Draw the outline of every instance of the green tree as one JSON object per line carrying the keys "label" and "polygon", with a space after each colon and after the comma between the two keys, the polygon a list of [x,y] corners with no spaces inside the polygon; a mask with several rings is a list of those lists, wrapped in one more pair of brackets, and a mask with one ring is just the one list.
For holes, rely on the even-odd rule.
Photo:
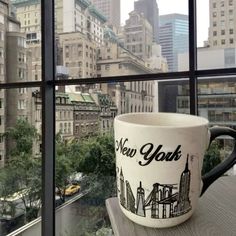
{"label": "green tree", "polygon": [[218,145],[216,141],[213,141],[206,153],[204,157],[203,163],[202,174],[203,175],[208,172],[221,162],[220,154],[220,150]]}
{"label": "green tree", "polygon": [[[17,177],[14,173],[14,172],[9,165],[7,167],[0,169],[0,195],[2,199],[1,204],[0,211],[0,215],[2,215],[8,213],[9,215],[9,209],[8,204],[5,200],[10,196],[16,192],[14,191],[18,188],[17,183]],[[10,214],[13,218],[14,216],[14,209]]]}
{"label": "green tree", "polygon": [[[38,212],[41,206],[41,158],[37,157],[33,154],[33,144],[37,141],[39,136],[35,127],[30,124],[27,120],[23,119],[18,119],[16,123],[15,127],[8,128],[4,136],[8,142],[12,144],[12,148],[9,152],[8,160],[9,160],[4,170],[8,172],[7,177],[7,181],[14,182],[13,188],[11,191],[17,192],[25,190],[25,194],[21,196],[26,209],[26,218],[28,222],[38,216]],[[7,182],[3,183],[1,184],[6,186]]]}
{"label": "green tree", "polygon": [[55,173],[55,184],[58,190],[58,193],[60,197],[63,202],[65,201],[65,197],[64,193],[67,186],[69,177],[75,170],[72,165],[71,152],[71,145],[66,139],[65,141],[59,132],[56,136],[56,153],[55,168],[56,166]]}
{"label": "green tree", "polygon": [[37,140],[39,136],[35,127],[30,124],[27,120],[23,119],[18,119],[16,123],[15,127],[9,127],[6,132],[5,135],[8,140],[8,141],[12,141],[14,143],[13,147],[10,152],[11,156],[15,156],[19,154],[25,153],[28,154],[32,154],[33,147],[33,143]]}
{"label": "green tree", "polygon": [[82,188],[89,188],[91,191],[87,197],[96,198],[100,203],[104,204],[104,200],[109,197],[114,196],[115,192],[115,178],[116,174],[115,167],[115,158],[114,141],[113,136],[109,135],[100,135],[98,136],[89,138],[89,139],[81,141],[79,147],[79,154],[77,160],[77,171],[82,172],[88,176],[87,181],[84,187],[82,184]]}
{"label": "green tree", "polygon": [[99,176],[115,176],[116,172],[115,171],[115,158],[114,141],[113,136],[109,135],[99,135],[101,136],[92,137],[87,140],[84,140],[80,143],[79,156],[77,163],[77,170],[87,174],[91,174],[91,173],[95,174]]}

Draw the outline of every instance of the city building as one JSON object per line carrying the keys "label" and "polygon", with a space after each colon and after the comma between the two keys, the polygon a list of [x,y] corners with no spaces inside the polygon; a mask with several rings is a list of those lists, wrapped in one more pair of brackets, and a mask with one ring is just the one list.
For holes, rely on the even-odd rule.
{"label": "city building", "polygon": [[[146,60],[146,63],[148,67],[152,69],[155,73],[166,72],[168,71],[168,66],[166,58],[165,58],[162,56],[161,47],[159,44],[156,44],[155,41],[152,45],[152,56]],[[154,112],[158,112],[158,96],[158,82],[156,81],[154,81],[153,92],[154,96],[153,105],[153,110]]]}
{"label": "city building", "polygon": [[152,47],[152,56],[147,59],[146,60],[147,67],[148,67],[155,71],[156,73],[161,72],[167,72],[168,70],[168,66],[166,58],[162,56],[162,49],[160,45],[153,42]]}
{"label": "city building", "polygon": [[100,108],[100,123],[99,132],[103,134],[109,134],[113,133],[113,125],[114,119],[117,114],[117,108],[115,104],[112,100],[110,96],[110,95],[97,92],[98,93],[93,93],[91,94],[93,98],[99,106]]}
{"label": "city building", "polygon": [[[55,1],[55,29],[56,33],[73,32],[80,32],[87,35],[92,39],[98,43],[102,43],[103,33],[103,26],[106,21],[106,19],[89,1],[85,0],[73,0],[69,1],[63,0]],[[40,8],[41,2],[38,0],[13,0],[12,3],[16,9],[16,14],[17,18],[21,23],[21,31],[26,33],[27,42],[41,42],[41,12]]]}
{"label": "city building", "polygon": [[74,121],[73,129],[73,133],[75,138],[79,139],[84,138],[98,134],[100,131],[100,115],[101,115],[100,111],[101,109],[96,103],[91,95],[92,94],[84,93],[70,93],[68,94],[71,104],[73,104],[73,123]]}
{"label": "city building", "polygon": [[121,27],[120,26],[120,11],[121,13],[120,4],[120,0],[91,0],[92,4],[93,4],[97,7],[96,8],[100,10],[107,19],[108,21],[107,23],[116,27],[117,28]]}
{"label": "city building", "polygon": [[[135,56],[135,55],[125,48],[121,47],[117,42],[107,40],[104,46],[98,50],[97,71],[98,77],[114,76],[131,75],[148,73],[152,73],[154,71],[147,67],[145,61],[139,57]],[[109,94],[116,105],[118,109],[118,114],[130,112],[153,111],[153,89],[154,81],[148,81],[142,82],[137,81],[137,82],[114,83],[102,84],[100,86],[100,90],[105,94]]]}
{"label": "city building", "polygon": [[92,5],[90,1],[84,0],[73,0],[69,1],[65,0],[59,0],[55,2],[56,16],[56,33],[75,32],[80,32],[86,35],[90,39],[96,42],[97,44],[101,44],[103,40],[103,32],[104,24],[107,20],[105,16],[93,5]]}
{"label": "city building", "polygon": [[[62,92],[57,92],[55,98],[56,96],[56,112],[55,116],[56,120],[56,134],[60,133],[60,134],[63,138],[68,139],[72,138],[74,133],[73,130],[74,123],[73,110],[74,112],[73,106],[68,95]],[[42,132],[42,102],[41,93],[38,89],[32,93],[32,100],[33,106],[32,111],[32,115],[34,118],[34,122],[33,124],[37,130],[40,135]]]}
{"label": "city building", "polygon": [[15,8],[15,12],[17,19],[20,23],[20,31],[26,33],[27,44],[28,42],[33,43],[40,42],[41,40],[41,4],[40,0],[11,0],[12,3]]}
{"label": "city building", "polygon": [[[76,32],[80,32],[82,38],[99,45],[103,43],[103,35],[104,23],[106,22],[106,18],[87,0],[68,1],[64,0],[55,1],[55,16],[56,20],[55,25],[55,30],[57,34],[69,33]],[[32,78],[29,80],[36,81],[41,79],[41,22],[40,18],[41,14],[41,2],[38,0],[13,0],[12,3],[16,10],[16,15],[21,24],[19,29],[26,34],[26,39],[27,47],[31,50],[32,54]],[[75,65],[70,64],[70,72],[73,71],[71,76],[72,78],[85,77],[93,77],[94,73],[90,71],[84,71],[78,72],[78,66],[76,69],[76,74],[74,69]],[[57,64],[60,63],[60,59],[56,58],[58,59]],[[89,70],[91,65],[89,64]]]}
{"label": "city building", "polygon": [[[236,63],[236,48],[227,48],[201,47],[203,48],[198,48],[198,57],[197,61],[198,69],[203,69],[201,70],[209,69],[230,68],[235,67]],[[181,71],[188,69],[188,52],[184,53],[182,53],[178,54],[178,62],[179,60],[178,66],[178,70]]]}
{"label": "city building", "polygon": [[[222,77],[207,79],[209,78],[204,78],[198,79],[199,84],[198,87],[198,95],[199,115],[209,119],[211,125],[220,125],[229,126],[235,129],[236,127],[236,111],[235,107],[236,95],[236,84],[235,77],[221,76]],[[235,48],[216,48],[207,47],[203,48],[198,48],[198,60],[197,64],[200,69],[205,69],[212,68],[210,69],[224,68],[231,67],[236,65],[236,53]],[[189,106],[189,101],[186,97],[189,91],[185,84],[184,88],[180,89],[178,94],[177,101],[178,106],[176,111],[182,112],[186,113]],[[185,61],[188,60],[188,54],[179,54],[179,65],[181,70],[185,70],[187,66],[186,67]]]}
{"label": "city building", "polygon": [[[91,95],[87,93],[67,93],[60,91],[56,91],[56,134],[60,133],[63,138],[64,139],[69,141],[75,139],[73,138],[79,139],[87,137],[95,134],[100,132],[100,113],[101,109],[95,102]],[[39,91],[34,91],[33,96],[34,107],[33,116],[35,117],[34,121],[34,125],[40,134],[41,133],[42,117],[42,104],[41,95]]]}
{"label": "city building", "polygon": [[139,1],[134,1],[134,11],[136,11],[140,13],[143,13],[145,18],[147,19],[152,26],[153,30],[154,41],[157,43],[159,42],[159,8],[158,8],[156,0],[137,0]]}
{"label": "city building", "polygon": [[[71,79],[78,78],[86,78],[97,77],[96,68],[96,55],[97,47],[95,41],[91,40],[88,40],[87,36],[79,32],[74,32],[70,33],[62,33],[58,35],[59,42],[58,45],[62,52],[61,59],[62,64],[68,69],[69,76]],[[73,86],[74,91],[80,91],[80,86]],[[71,92],[72,87],[70,87]]]}
{"label": "city building", "polygon": [[209,3],[209,15],[210,13],[209,20],[210,18],[209,30],[208,43],[210,47],[217,48],[232,48],[236,46],[236,37],[235,26],[236,18],[235,14],[236,8],[236,1],[234,0],[210,0]]}
{"label": "city building", "polygon": [[160,18],[160,25],[159,40],[160,44],[162,47],[162,54],[167,60],[169,71],[177,71],[178,69],[178,54],[180,53],[187,52],[189,48],[188,43],[188,17],[187,15],[179,14],[169,14],[165,15],[161,15]]}
{"label": "city building", "polygon": [[[24,33],[20,33],[20,22],[15,19],[11,6],[8,1],[0,1],[0,83],[13,82],[24,82],[28,81],[31,75],[31,53],[26,47],[26,39]],[[11,89],[7,90],[1,89],[0,94],[0,167],[4,166],[9,154],[10,148],[12,148],[12,142],[7,138],[3,137],[3,135],[9,127],[13,127],[16,123],[17,119],[22,118],[31,120],[31,105],[29,101],[31,94],[31,89],[23,88]]]}
{"label": "city building", "polygon": [[139,13],[135,11],[133,11],[129,13],[129,18],[126,22],[124,28],[124,43],[125,47],[135,55],[143,59],[149,58],[152,54],[151,47],[152,49],[153,35],[153,30],[151,25],[146,18],[145,18],[143,13]]}
{"label": "city building", "polygon": [[[236,81],[235,76],[224,76],[223,75],[216,77],[208,77],[198,78],[198,115],[206,118],[209,120],[210,126],[227,126],[236,129]],[[189,82],[187,78],[182,80],[170,81],[158,81],[159,112],[170,112],[189,113],[190,102],[189,97],[190,90],[189,89]],[[198,65],[200,69],[209,69],[226,68],[230,66],[235,66],[235,60],[236,56],[235,52],[235,48],[216,48],[207,47],[198,49]],[[230,152],[232,145],[231,139],[227,137],[219,139],[224,152]],[[179,65],[181,70],[187,70],[187,64],[185,63],[188,59],[188,53],[179,54]],[[230,50],[230,60],[227,55],[229,55]]]}

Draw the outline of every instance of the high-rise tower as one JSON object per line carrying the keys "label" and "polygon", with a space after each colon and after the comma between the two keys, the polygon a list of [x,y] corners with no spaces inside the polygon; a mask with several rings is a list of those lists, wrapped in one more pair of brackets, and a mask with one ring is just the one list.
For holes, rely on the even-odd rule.
{"label": "high-rise tower", "polygon": [[169,14],[160,16],[160,32],[159,34],[160,44],[162,48],[162,54],[167,60],[169,71],[177,71],[178,69],[178,54],[181,53],[187,52],[189,48],[188,37],[188,15],[178,14],[174,13],[176,14]]}
{"label": "high-rise tower", "polygon": [[120,0],[91,0],[91,1],[104,15],[107,19],[109,24],[110,24],[118,28],[120,25]]}
{"label": "high-rise tower", "polygon": [[159,10],[156,0],[139,0],[134,2],[134,10],[140,13],[143,13],[145,18],[147,19],[152,26],[153,30],[154,41],[157,42],[159,42]]}

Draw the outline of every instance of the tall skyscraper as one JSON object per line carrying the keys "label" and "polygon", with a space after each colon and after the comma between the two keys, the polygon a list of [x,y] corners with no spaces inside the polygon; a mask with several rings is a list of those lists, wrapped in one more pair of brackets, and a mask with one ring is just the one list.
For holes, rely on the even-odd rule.
{"label": "tall skyscraper", "polygon": [[210,48],[211,47],[218,48],[231,48],[235,47],[236,43],[236,38],[235,27],[236,17],[235,13],[236,9],[236,0],[210,0],[209,3],[210,14],[209,19],[210,19],[209,32],[209,39],[208,39]]}
{"label": "tall skyscraper", "polygon": [[112,24],[114,26],[118,28],[120,25],[120,0],[91,0],[91,1],[104,15],[107,19],[108,20],[108,24]]}
{"label": "tall skyscraper", "polygon": [[157,5],[156,0],[139,0],[134,2],[134,10],[140,13],[143,13],[145,18],[147,19],[152,26],[153,27],[153,31],[154,41],[157,42],[159,41],[159,10]]}
{"label": "tall skyscraper", "polygon": [[160,32],[159,34],[160,44],[162,47],[162,54],[167,60],[169,71],[177,71],[178,69],[178,54],[181,53],[188,51],[189,46],[188,39],[188,15],[178,14],[174,13],[176,14],[169,14],[160,16]]}

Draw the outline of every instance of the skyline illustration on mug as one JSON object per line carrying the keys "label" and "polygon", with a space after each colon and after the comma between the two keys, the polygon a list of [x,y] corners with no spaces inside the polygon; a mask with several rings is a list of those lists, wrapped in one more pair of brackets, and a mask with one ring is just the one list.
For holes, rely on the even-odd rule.
{"label": "skyline illustration on mug", "polygon": [[120,169],[119,178],[118,184],[120,188],[118,189],[120,201],[120,204],[127,210],[139,216],[143,217],[147,217],[147,211],[151,211],[151,218],[160,219],[166,219],[180,216],[187,213],[192,209],[191,202],[189,198],[191,175],[189,168],[189,164],[188,162],[189,156],[188,154],[184,170],[181,174],[179,184],[168,184],[154,183],[151,191],[145,199],[145,190],[142,184],[141,180],[139,186],[136,191],[136,199],[133,193],[132,189],[128,180],[125,180],[123,173],[122,168]]}

